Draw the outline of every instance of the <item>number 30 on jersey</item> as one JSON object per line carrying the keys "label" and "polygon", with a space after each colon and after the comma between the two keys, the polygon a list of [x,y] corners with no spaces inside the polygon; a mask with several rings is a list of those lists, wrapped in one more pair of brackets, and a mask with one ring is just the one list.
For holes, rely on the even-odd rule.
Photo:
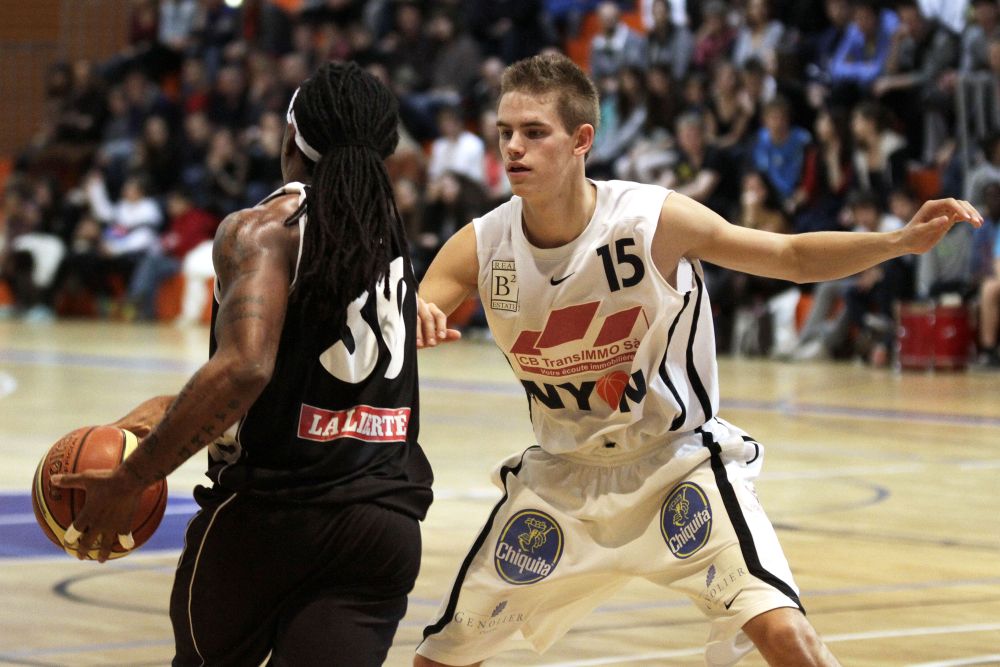
{"label": "number 30 on jersey", "polygon": [[391,263],[388,278],[390,289],[387,299],[384,290],[384,282],[379,281],[372,296],[366,291],[349,305],[346,316],[346,325],[350,333],[320,354],[320,362],[329,373],[343,382],[358,383],[368,378],[374,369],[379,359],[378,335],[364,318],[362,313],[369,300],[374,298],[380,332],[391,359],[384,373],[387,379],[395,379],[402,369],[405,354],[406,326],[403,310],[407,287],[404,277],[404,259],[400,256]]}

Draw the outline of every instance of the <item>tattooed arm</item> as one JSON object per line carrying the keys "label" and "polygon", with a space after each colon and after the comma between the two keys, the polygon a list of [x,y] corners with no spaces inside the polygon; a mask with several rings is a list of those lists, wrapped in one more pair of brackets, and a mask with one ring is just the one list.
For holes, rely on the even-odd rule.
{"label": "tattooed arm", "polygon": [[222,291],[214,332],[218,346],[214,355],[194,374],[170,404],[160,422],[121,466],[114,470],[53,477],[55,485],[86,489],[86,502],[74,525],[81,534],[75,545],[81,558],[99,540],[101,562],[105,561],[118,534],[126,534],[140,494],[147,486],[165,477],[216,438],[248,410],[270,380],[276,358],[287,304],[289,285],[298,247],[298,229],[282,225],[288,203],[278,199],[273,207],[253,209],[233,214],[222,222],[216,237],[213,257]]}
{"label": "tattooed arm", "polygon": [[290,248],[297,248],[292,231],[279,223],[260,222],[260,212],[254,210],[229,216],[220,227],[214,247],[214,259],[222,291],[215,327],[217,350],[210,360],[200,368],[179,393],[159,424],[122,466],[142,488],[169,474],[192,455],[216,439],[250,407],[269,381],[277,354],[291,277]]}
{"label": "tattooed arm", "polygon": [[130,431],[141,439],[146,437],[162,419],[166,411],[176,397],[172,395],[163,395],[146,400],[123,417],[112,423],[113,426]]}

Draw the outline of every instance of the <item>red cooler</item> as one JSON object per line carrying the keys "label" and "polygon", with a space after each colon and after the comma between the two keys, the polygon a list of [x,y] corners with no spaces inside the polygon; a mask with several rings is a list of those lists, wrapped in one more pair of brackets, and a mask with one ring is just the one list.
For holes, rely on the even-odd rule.
{"label": "red cooler", "polygon": [[932,304],[916,303],[901,303],[898,307],[898,323],[896,345],[896,359],[900,368],[910,370],[928,370],[934,367],[935,315],[935,308]]}
{"label": "red cooler", "polygon": [[897,364],[901,369],[916,370],[958,370],[966,368],[973,342],[973,337],[967,308],[962,305],[937,305],[922,303],[905,303],[898,306],[896,353]]}
{"label": "red cooler", "polygon": [[934,337],[934,366],[938,369],[954,370],[963,369],[967,366],[973,342],[972,329],[970,325],[968,309],[961,305],[953,306],[942,306],[935,308]]}

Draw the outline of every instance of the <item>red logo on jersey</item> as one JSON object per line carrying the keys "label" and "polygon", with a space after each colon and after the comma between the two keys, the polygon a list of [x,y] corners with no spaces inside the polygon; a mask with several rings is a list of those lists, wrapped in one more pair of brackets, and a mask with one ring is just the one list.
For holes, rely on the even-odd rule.
{"label": "red logo on jersey", "polygon": [[351,438],[367,442],[398,442],[406,440],[410,408],[388,409],[362,405],[345,410],[333,411],[302,404],[298,429],[298,437],[307,440],[326,442],[341,438]]}
{"label": "red logo on jersey", "polygon": [[[568,307],[551,312],[542,331],[525,330],[518,335],[510,351],[522,371],[545,376],[558,377],[601,371],[633,361],[641,338],[650,326],[640,305],[602,317],[595,317],[601,303],[597,301]],[[621,393],[616,389],[608,393],[606,400],[614,393]]]}

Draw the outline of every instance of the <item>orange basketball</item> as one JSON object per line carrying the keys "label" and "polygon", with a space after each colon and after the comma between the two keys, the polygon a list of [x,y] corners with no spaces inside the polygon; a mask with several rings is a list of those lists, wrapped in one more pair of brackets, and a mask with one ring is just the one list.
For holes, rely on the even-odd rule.
{"label": "orange basketball", "polygon": [[[63,549],[62,539],[66,530],[72,523],[84,505],[85,491],[78,489],[64,489],[52,486],[51,475],[101,469],[110,469],[119,465],[138,444],[138,439],[131,432],[112,426],[92,426],[77,429],[64,436],[53,445],[39,463],[32,484],[32,505],[37,520],[44,533],[54,544]],[[152,536],[164,515],[167,499],[167,486],[164,479],[149,487],[142,493],[132,526],[132,535],[136,545],[129,551],[116,542],[110,553],[110,558],[120,558],[144,543]],[[89,552],[90,558],[97,558],[99,552],[95,549]],[[67,553],[75,556],[75,552],[65,548]]]}

